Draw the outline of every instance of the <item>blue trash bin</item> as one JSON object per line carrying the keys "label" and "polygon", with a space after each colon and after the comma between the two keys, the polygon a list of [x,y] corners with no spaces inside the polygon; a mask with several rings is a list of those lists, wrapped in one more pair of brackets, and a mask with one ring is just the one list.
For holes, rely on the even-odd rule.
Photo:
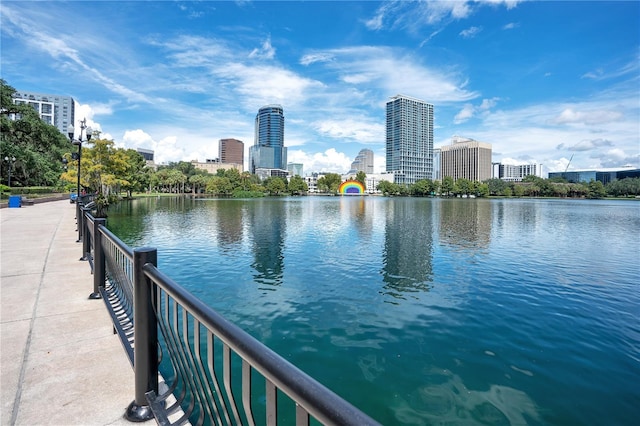
{"label": "blue trash bin", "polygon": [[21,196],[9,196],[9,200],[8,205],[9,208],[20,208],[21,206]]}

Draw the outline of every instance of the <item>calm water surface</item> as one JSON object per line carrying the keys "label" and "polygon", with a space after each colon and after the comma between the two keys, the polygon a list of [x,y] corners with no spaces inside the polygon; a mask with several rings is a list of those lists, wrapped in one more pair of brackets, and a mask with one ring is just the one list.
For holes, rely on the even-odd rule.
{"label": "calm water surface", "polygon": [[301,198],[239,200],[139,199],[109,209],[108,227],[131,246],[157,246],[160,268],[219,312],[384,425],[473,424],[640,425],[640,203],[634,201],[429,199],[365,197],[305,197]]}

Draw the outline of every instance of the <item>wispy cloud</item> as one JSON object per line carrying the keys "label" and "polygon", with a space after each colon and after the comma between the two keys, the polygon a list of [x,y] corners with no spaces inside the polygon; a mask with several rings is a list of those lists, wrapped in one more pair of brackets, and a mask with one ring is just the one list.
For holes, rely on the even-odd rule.
{"label": "wispy cloud", "polygon": [[378,31],[384,29],[402,29],[416,32],[421,27],[439,25],[468,18],[480,7],[484,5],[498,6],[502,5],[508,9],[516,7],[522,0],[481,0],[469,1],[465,0],[449,1],[430,0],[426,1],[411,2],[400,0],[385,2],[378,8],[375,14],[366,22],[366,26],[370,29]]}
{"label": "wispy cloud", "polygon": [[459,124],[479,115],[485,116],[489,113],[491,109],[495,107],[500,99],[496,97],[489,99],[483,99],[480,105],[474,105],[470,103],[465,104],[460,112],[458,112],[454,118],[454,123]]}
{"label": "wispy cloud", "polygon": [[[423,64],[421,59],[416,57],[409,53],[396,48],[376,46],[354,46],[309,53],[305,57],[317,57],[326,58],[331,57],[332,61],[318,63],[340,80],[351,85],[365,85],[369,89],[377,89],[384,98],[400,93],[410,93],[414,96],[430,102],[454,102],[474,99],[479,94],[465,89],[465,79],[452,69],[444,70],[429,67]],[[311,63],[308,59],[304,62]]]}
{"label": "wispy cloud", "polygon": [[276,49],[272,46],[270,37],[268,37],[262,44],[260,48],[253,49],[249,55],[249,58],[272,59],[276,56],[275,55]]}
{"label": "wispy cloud", "polygon": [[482,27],[472,26],[460,32],[459,34],[461,37],[469,39],[469,38],[473,38],[476,36],[482,31]]}

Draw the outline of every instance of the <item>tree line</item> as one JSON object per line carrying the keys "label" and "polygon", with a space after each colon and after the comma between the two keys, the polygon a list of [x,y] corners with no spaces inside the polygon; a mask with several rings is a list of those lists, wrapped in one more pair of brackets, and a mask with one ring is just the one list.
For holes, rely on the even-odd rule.
{"label": "tree line", "polygon": [[610,182],[605,185],[601,182],[593,180],[587,183],[570,183],[563,179],[556,178],[546,179],[531,175],[523,178],[522,182],[509,182],[496,178],[489,179],[481,182],[461,178],[454,181],[452,177],[444,177],[442,181],[426,179],[420,180],[410,185],[401,185],[385,181],[379,183],[378,188],[384,195],[397,196],[426,196],[459,197],[463,196],[484,197],[494,196],[503,197],[569,197],[586,198],[623,197],[640,196],[640,178],[627,178]]}

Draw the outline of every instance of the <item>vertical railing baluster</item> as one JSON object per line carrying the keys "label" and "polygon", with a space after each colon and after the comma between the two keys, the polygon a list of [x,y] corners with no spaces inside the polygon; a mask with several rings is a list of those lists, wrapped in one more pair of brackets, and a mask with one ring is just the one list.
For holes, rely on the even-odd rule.
{"label": "vertical railing baluster", "polygon": [[266,381],[266,422],[267,426],[275,426],[277,423],[277,391],[276,387],[269,379],[265,379]]}
{"label": "vertical railing baluster", "polygon": [[223,381],[226,393],[228,397],[230,404],[230,408],[231,408],[235,418],[236,424],[242,424],[234,397],[232,387],[232,377],[231,370],[232,372],[231,359],[231,351],[229,347],[226,343],[223,343]]}
{"label": "vertical railing baluster", "polygon": [[309,426],[310,422],[310,418],[309,414],[302,406],[297,403],[296,404],[296,426]]}
{"label": "vertical railing baluster", "polygon": [[158,395],[158,357],[157,322],[153,308],[151,282],[146,278],[143,268],[147,262],[157,267],[157,252],[155,248],[145,247],[133,250],[134,341],[134,371],[135,399],[129,404],[125,416],[130,421],[139,422],[149,420],[154,417],[146,397],[147,392],[152,391]]}
{"label": "vertical railing baluster", "polygon": [[251,396],[252,390],[251,369],[251,365],[247,361],[243,359],[242,362],[242,398],[244,411],[249,425],[253,426],[255,423],[251,404],[252,400]]}

